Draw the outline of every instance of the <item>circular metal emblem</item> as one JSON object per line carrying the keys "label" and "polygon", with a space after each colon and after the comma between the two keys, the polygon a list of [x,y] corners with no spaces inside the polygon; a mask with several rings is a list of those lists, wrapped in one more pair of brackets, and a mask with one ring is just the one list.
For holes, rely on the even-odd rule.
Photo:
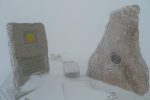
{"label": "circular metal emblem", "polygon": [[121,57],[120,56],[115,54],[116,55],[112,55],[111,57],[111,61],[116,64],[120,64],[121,62]]}

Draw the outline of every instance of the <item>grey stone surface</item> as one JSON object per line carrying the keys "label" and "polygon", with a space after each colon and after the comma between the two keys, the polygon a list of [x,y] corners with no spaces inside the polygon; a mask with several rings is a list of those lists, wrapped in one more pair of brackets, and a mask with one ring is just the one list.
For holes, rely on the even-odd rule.
{"label": "grey stone surface", "polygon": [[44,25],[40,23],[9,23],[7,26],[8,33],[9,39],[9,43],[11,59],[11,62],[14,74],[14,82],[16,86],[20,86],[24,84],[27,79],[33,74],[38,72],[43,73],[47,72],[49,71],[48,52],[47,42],[45,30]]}
{"label": "grey stone surface", "polygon": [[89,60],[89,64],[88,68],[87,75],[95,79],[104,81],[104,82],[129,90],[133,91],[141,95],[145,94],[149,89],[149,81],[148,83],[149,77],[149,73],[148,68],[144,60],[141,55],[139,45],[139,33],[138,24],[139,20],[138,17],[140,9],[138,5],[133,5],[131,6],[127,6],[125,7],[112,12],[103,37],[101,41],[98,45],[96,50],[90,58]]}

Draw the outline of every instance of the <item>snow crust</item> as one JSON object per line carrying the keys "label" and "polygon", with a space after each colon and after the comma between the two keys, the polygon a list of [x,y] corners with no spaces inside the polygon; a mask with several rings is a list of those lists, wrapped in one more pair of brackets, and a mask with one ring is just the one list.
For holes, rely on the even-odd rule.
{"label": "snow crust", "polygon": [[19,91],[14,88],[12,84],[12,75],[9,75],[7,79],[3,85],[0,90],[0,100],[15,100],[14,97],[14,95],[16,95],[20,96],[19,100],[65,100],[149,100],[150,94],[150,93],[148,93],[144,96],[140,96],[132,92],[128,91],[122,89],[105,83],[97,80],[92,79],[84,75],[82,75],[79,77],[75,78],[71,78],[65,77],[63,70],[63,62],[60,60],[56,59],[54,60],[50,60],[50,72],[47,74],[36,74],[31,77],[26,83],[26,84],[22,86],[19,90]]}

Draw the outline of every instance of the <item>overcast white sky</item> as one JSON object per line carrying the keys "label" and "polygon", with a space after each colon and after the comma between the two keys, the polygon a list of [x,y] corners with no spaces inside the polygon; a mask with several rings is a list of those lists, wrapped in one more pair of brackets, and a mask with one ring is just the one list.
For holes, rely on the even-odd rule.
{"label": "overcast white sky", "polygon": [[140,42],[141,52],[150,69],[150,49],[149,45],[150,41],[150,1],[148,0],[1,0],[0,3],[0,60],[0,84],[2,83],[11,70],[9,51],[8,44],[8,40],[6,28],[6,24],[9,22],[41,22],[45,25],[46,29],[49,49],[49,53],[58,53],[64,55],[70,56],[74,60],[80,63],[81,67],[86,67],[88,59],[91,54],[95,50],[98,43],[101,39],[104,31],[105,30],[105,26],[108,20],[110,12],[114,10],[127,5],[137,4],[141,7],[140,17],[139,15],[140,21],[139,25],[140,29]]}

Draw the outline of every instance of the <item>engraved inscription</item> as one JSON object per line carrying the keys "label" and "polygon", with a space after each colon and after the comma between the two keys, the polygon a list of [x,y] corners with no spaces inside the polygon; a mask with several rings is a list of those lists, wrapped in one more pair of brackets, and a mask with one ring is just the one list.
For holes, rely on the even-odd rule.
{"label": "engraved inscription", "polygon": [[43,70],[44,65],[45,67],[44,63],[45,65],[44,60],[44,56],[40,56],[42,55],[33,57],[22,58],[21,61],[22,71],[24,76],[28,75],[26,76],[33,74],[37,72],[41,72],[39,71]]}

